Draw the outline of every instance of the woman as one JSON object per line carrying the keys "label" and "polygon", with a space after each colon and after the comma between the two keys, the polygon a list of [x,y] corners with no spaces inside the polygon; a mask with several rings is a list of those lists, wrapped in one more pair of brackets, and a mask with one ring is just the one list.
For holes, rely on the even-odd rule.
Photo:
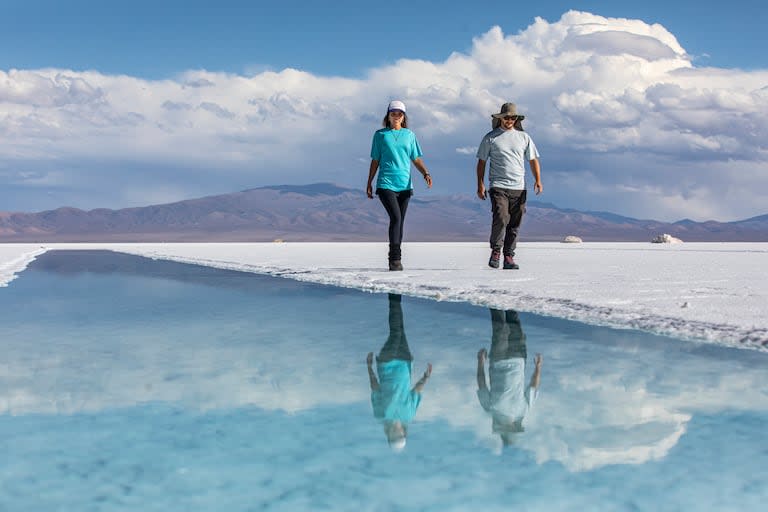
{"label": "woman", "polygon": [[422,152],[414,133],[407,128],[408,122],[404,102],[395,100],[389,103],[387,113],[383,120],[383,128],[374,133],[372,144],[370,168],[366,191],[368,198],[373,199],[373,181],[378,169],[379,173],[376,184],[376,192],[390,218],[389,229],[389,271],[403,271],[401,260],[401,245],[403,234],[403,224],[409,200],[413,192],[411,176],[411,161],[426,180],[429,189],[432,185],[432,179],[421,158]]}
{"label": "woman", "polygon": [[371,401],[374,417],[382,421],[389,446],[395,451],[401,451],[405,446],[408,433],[408,425],[414,418],[421,401],[423,390],[432,373],[432,365],[428,363],[425,372],[415,385],[411,385],[411,376],[413,359],[405,332],[400,294],[389,294],[389,335],[379,354],[376,358],[376,373],[373,369],[374,353],[368,353],[366,361],[371,391]]}

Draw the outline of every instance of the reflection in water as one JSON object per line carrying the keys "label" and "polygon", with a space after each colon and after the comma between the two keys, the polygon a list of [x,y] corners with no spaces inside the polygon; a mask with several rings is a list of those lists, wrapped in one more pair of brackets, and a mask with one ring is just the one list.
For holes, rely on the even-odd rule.
{"label": "reflection in water", "polygon": [[[178,282],[228,289],[242,290],[248,292],[258,292],[268,286],[273,294],[296,289],[296,283],[283,279],[276,279],[258,274],[191,264],[182,264],[165,260],[158,260],[105,250],[57,250],[41,254],[27,268],[26,273],[43,272],[72,277],[84,274],[109,275],[156,279],[166,281],[170,280]],[[314,288],[306,284],[301,284],[305,291]]]}
{"label": "reflection in water", "polygon": [[[370,394],[361,366],[363,354],[384,344],[375,376],[382,422],[387,412],[381,379],[388,354],[401,353],[401,364],[410,365],[399,301],[392,296],[391,338],[386,335],[382,295],[311,285],[295,281],[101,253],[91,255],[48,253],[36,261],[0,297],[0,510],[240,510],[248,508],[291,510],[347,510],[362,502],[375,509],[452,510],[470,502],[485,510],[559,510],[581,508],[600,510],[761,510],[768,499],[768,452],[763,448],[768,414],[768,354],[703,346],[632,331],[617,331],[520,313],[532,350],[548,354],[543,395],[530,411],[523,388],[525,434],[501,457],[488,457],[503,444],[477,400],[473,358],[480,347],[467,340],[484,340],[491,369],[487,403],[494,389],[493,356],[523,345],[522,328],[512,312],[493,312],[496,343],[488,343],[488,310],[464,304],[406,298],[414,357],[428,354],[440,370],[439,397],[433,381],[415,419],[430,433],[421,437],[396,457],[382,457],[381,427],[370,417]],[[534,367],[520,372],[519,387],[527,387]],[[403,386],[408,394],[423,370],[417,360],[416,378]],[[121,268],[109,271],[110,260]]]}
{"label": "reflection in water", "polygon": [[376,373],[373,369],[373,352],[368,354],[366,360],[371,390],[371,400],[374,417],[382,421],[389,446],[395,451],[400,451],[405,447],[408,429],[408,425],[413,419],[420,404],[422,391],[431,374],[432,367],[429,363],[425,372],[415,385],[411,387],[412,356],[405,333],[400,295],[389,294],[389,335],[376,358]]}
{"label": "reflection in water", "polygon": [[489,354],[484,347],[477,353],[477,396],[483,409],[492,416],[492,431],[500,436],[504,446],[508,446],[514,443],[516,434],[524,431],[523,422],[527,414],[537,398],[540,381],[542,359],[540,353],[535,356],[535,368],[527,388],[525,384],[525,371],[527,355],[526,338],[521,325],[518,313],[512,310],[505,311],[490,309],[492,324],[492,337],[489,368],[490,390],[486,381],[485,364]]}

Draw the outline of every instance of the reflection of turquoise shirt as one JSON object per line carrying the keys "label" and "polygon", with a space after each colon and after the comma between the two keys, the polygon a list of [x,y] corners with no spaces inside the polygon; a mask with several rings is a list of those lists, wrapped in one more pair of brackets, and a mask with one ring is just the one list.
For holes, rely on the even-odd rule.
{"label": "reflection of turquoise shirt", "polygon": [[384,363],[377,363],[377,371],[379,379],[379,390],[372,391],[371,395],[374,417],[385,420],[393,421],[398,420],[405,423],[410,422],[414,417],[421,400],[421,394],[411,390],[411,362],[409,361],[395,359]]}
{"label": "reflection of turquoise shirt", "polygon": [[395,130],[384,128],[375,132],[372,143],[371,158],[379,162],[379,167],[376,188],[388,189],[395,191],[413,190],[411,178],[411,162],[423,156],[414,132],[406,128]]}

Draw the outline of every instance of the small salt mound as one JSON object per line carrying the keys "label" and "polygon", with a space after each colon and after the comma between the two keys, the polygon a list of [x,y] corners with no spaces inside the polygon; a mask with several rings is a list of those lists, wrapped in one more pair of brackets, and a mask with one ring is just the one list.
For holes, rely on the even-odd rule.
{"label": "small salt mound", "polygon": [[665,234],[658,235],[651,240],[651,243],[683,243],[683,241],[671,235],[664,233]]}

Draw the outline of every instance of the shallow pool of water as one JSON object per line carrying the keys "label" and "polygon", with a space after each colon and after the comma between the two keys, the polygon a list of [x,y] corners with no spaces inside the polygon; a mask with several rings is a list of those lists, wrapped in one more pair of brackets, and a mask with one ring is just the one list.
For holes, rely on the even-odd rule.
{"label": "shallow pool of water", "polygon": [[[768,356],[757,352],[700,345],[638,332],[607,329],[533,315],[307,284],[283,279],[152,260],[106,252],[62,251],[43,254],[0,295],[0,510],[457,510],[472,508],[488,510],[622,510],[761,509],[768,496],[768,451],[763,436],[768,417]],[[418,382],[430,363],[433,371],[422,388]],[[478,353],[485,348],[487,359],[478,373]],[[542,357],[541,372],[534,378],[536,353]],[[371,379],[365,359],[372,352]]]}

